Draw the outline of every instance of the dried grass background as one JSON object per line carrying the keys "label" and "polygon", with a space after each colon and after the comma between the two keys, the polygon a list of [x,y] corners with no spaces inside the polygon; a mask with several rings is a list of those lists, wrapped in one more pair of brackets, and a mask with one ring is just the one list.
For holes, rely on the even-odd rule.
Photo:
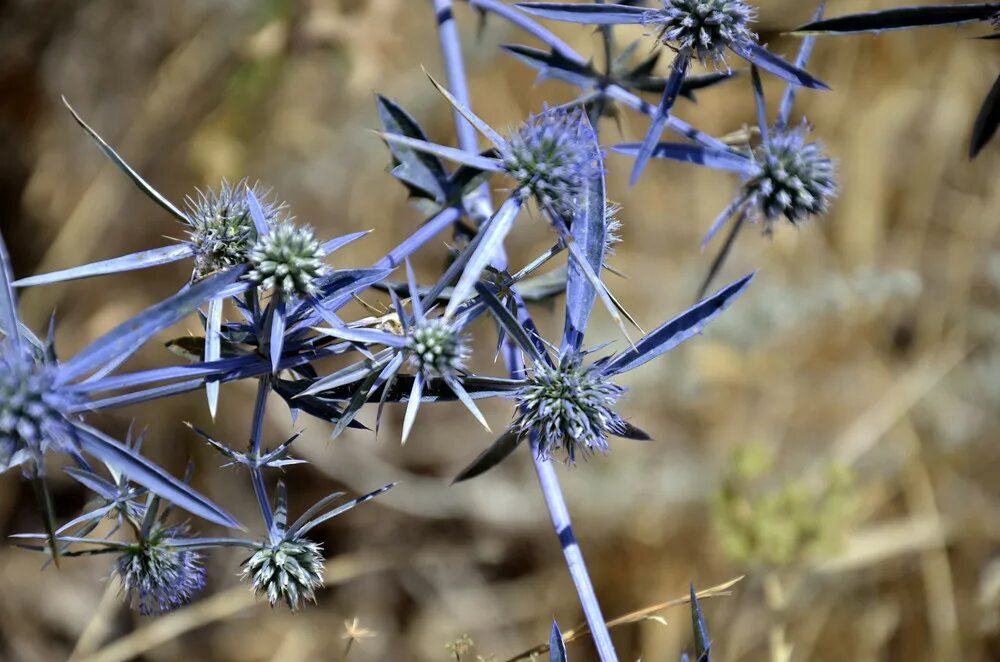
{"label": "dried grass background", "polygon": [[[722,277],[729,280],[755,268],[759,277],[743,299],[702,337],[630,376],[624,413],[655,436],[648,444],[617,442],[610,456],[559,472],[586,558],[608,618],[685,594],[689,580],[704,588],[747,573],[732,595],[704,603],[717,660],[776,660],[776,637],[786,637],[793,660],[1000,660],[1000,358],[996,336],[1000,314],[1000,196],[997,143],[970,164],[965,153],[972,120],[1000,65],[996,43],[973,41],[974,29],[947,29],[820,40],[810,69],[833,87],[833,93],[801,93],[799,105],[841,165],[843,191],[829,217],[798,229],[781,228],[772,242],[746,231]],[[371,94],[377,90],[405,104],[437,140],[451,140],[451,115],[419,69],[441,72],[430,3],[413,0],[229,0],[46,2],[10,0],[0,3],[0,218],[18,277],[157,246],[180,229],[104,159],[58,102],[63,94],[136,168],[173,200],[225,177],[261,179],[325,237],[375,227],[375,233],[335,258],[340,266],[368,266],[421,221],[386,171],[386,149],[366,129],[378,126]],[[468,633],[485,659],[503,660],[545,639],[553,616],[566,628],[582,619],[526,453],[469,485],[449,487],[449,478],[491,440],[459,406],[425,407],[410,443],[398,447],[399,410],[380,439],[353,430],[329,443],[329,426],[309,419],[298,452],[314,465],[289,471],[294,511],[336,487],[355,494],[400,479],[394,492],[323,527],[330,583],[315,606],[295,615],[256,602],[235,575],[240,553],[213,553],[205,597],[165,619],[141,619],[121,607],[102,556],[39,572],[40,557],[0,544],[0,660],[81,660],[340,660],[345,622],[355,618],[377,635],[354,644],[349,660],[449,660],[445,645]],[[730,175],[656,162],[635,190],[627,190],[628,160],[610,155],[609,195],[623,204],[624,240],[613,263],[631,277],[613,284],[625,304],[647,328],[688,306],[709,261],[698,241],[737,185]],[[842,544],[828,554],[779,569],[747,566],[724,555],[709,507],[732,450],[750,442],[767,445],[779,458],[767,480],[807,475],[831,460],[853,468],[855,507]],[[58,346],[63,356],[176,288],[188,274],[172,265],[151,271],[23,292],[23,318],[38,329],[56,309]],[[190,456],[198,463],[196,485],[248,523],[256,517],[246,484],[198,442],[180,421],[210,426],[202,396],[190,395],[102,415],[97,422],[120,435],[133,418],[148,431],[150,454],[178,474]],[[475,108],[492,124],[507,125],[573,92],[557,82],[532,87],[533,72],[498,53],[498,43],[531,41],[494,19],[477,42],[473,12],[458,4]],[[680,607],[613,631],[622,660],[674,660],[691,639],[686,609]],[[681,105],[680,116],[719,136],[754,122],[748,83],[744,78]],[[0,534],[39,529],[30,488],[11,473],[0,478]],[[789,55],[798,42],[777,35],[809,18],[812,3],[762,0],[760,30],[775,51]],[[247,437],[253,389],[246,383],[224,386],[215,434],[238,445]],[[528,260],[550,240],[540,224],[523,223],[510,243],[511,254]],[[641,138],[648,121],[627,112],[601,126],[604,143]],[[77,514],[86,496],[67,478],[52,482],[60,518]],[[585,28],[554,26],[558,34],[583,53],[599,53],[599,39]],[[292,430],[284,405],[270,407],[267,440],[283,438]],[[829,15],[892,6],[888,0],[831,0]],[[445,248],[439,243],[423,253],[419,268],[427,281],[440,269]],[[130,364],[137,368],[177,360],[154,342]],[[615,339],[613,324],[598,310],[591,340]],[[486,411],[496,430],[509,419],[508,405],[494,402]],[[776,612],[768,583],[780,576],[786,605]],[[572,660],[595,660],[586,641],[569,645]],[[559,307],[538,316],[554,329]],[[774,102],[781,88],[771,79],[765,89]]]}

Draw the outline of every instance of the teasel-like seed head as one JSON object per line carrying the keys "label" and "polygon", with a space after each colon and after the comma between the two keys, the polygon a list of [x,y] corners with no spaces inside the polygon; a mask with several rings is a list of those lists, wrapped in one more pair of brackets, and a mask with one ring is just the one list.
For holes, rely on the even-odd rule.
{"label": "teasel-like seed head", "polygon": [[549,211],[563,219],[571,218],[585,189],[585,183],[598,172],[600,167],[600,154],[596,152],[594,132],[581,107],[548,109],[539,114],[531,116],[509,139],[510,154],[503,161],[508,175],[516,181],[516,193],[524,197],[532,196],[544,210]]}
{"label": "teasel-like seed head", "polygon": [[317,280],[326,273],[327,268],[322,260],[324,256],[320,245],[311,228],[286,222],[274,228],[266,235],[257,240],[249,255],[252,268],[248,276],[251,281],[266,289],[271,289],[286,296],[297,295],[305,296],[317,294],[318,290]]}
{"label": "teasel-like seed head", "polygon": [[463,371],[470,354],[466,337],[454,324],[440,318],[422,320],[412,325],[407,342],[411,364],[428,379],[447,376],[457,376]]}
{"label": "teasel-like seed head", "polygon": [[136,542],[120,555],[113,569],[113,574],[122,582],[122,591],[129,603],[143,615],[156,615],[171,611],[190,602],[193,596],[205,586],[205,573],[200,554],[191,550],[174,548],[169,543],[169,539],[182,537],[187,532],[184,526],[156,530],[145,540]]}
{"label": "teasel-like seed head", "polygon": [[756,16],[755,8],[739,0],[663,0],[662,8],[649,10],[646,14],[644,24],[655,29],[657,38],[662,42],[689,52],[705,66],[717,66],[725,63],[724,52],[728,47],[749,42],[756,42],[756,35],[748,27]]}
{"label": "teasel-like seed head", "polygon": [[9,468],[30,460],[38,463],[49,449],[64,450],[69,438],[70,427],[63,413],[71,402],[69,397],[55,388],[55,380],[53,372],[49,366],[6,341],[0,339],[0,474]]}
{"label": "teasel-like seed head", "polygon": [[518,413],[513,426],[524,437],[533,431],[538,434],[538,454],[549,459],[562,451],[571,465],[578,455],[587,456],[597,452],[605,453],[609,450],[608,435],[621,433],[627,425],[614,409],[625,389],[609,381],[594,365],[584,366],[579,355],[565,355],[554,368],[545,364],[538,364],[528,376],[526,385],[520,388],[516,395]]}
{"label": "teasel-like seed head", "polygon": [[241,575],[245,579],[249,579],[256,594],[261,597],[266,597],[272,607],[283,600],[292,611],[298,610],[304,600],[315,602],[315,590],[323,586],[324,559],[319,545],[303,538],[288,538],[275,543],[268,542],[258,545],[253,555],[243,563]]}
{"label": "teasel-like seed head", "polygon": [[[194,249],[195,278],[200,279],[214,272],[223,270],[246,263],[249,257],[249,253],[257,240],[257,233],[249,211],[246,195],[246,180],[233,185],[224,180],[217,190],[197,191],[195,196],[186,199],[190,224],[188,230],[189,242]],[[284,216],[285,205],[269,199],[269,193],[255,184],[252,190],[260,202],[265,220],[270,227],[277,225]]]}
{"label": "teasel-like seed head", "polygon": [[747,197],[759,208],[765,222],[765,231],[770,232],[773,222],[782,215],[795,224],[811,216],[821,215],[827,212],[830,202],[839,189],[836,180],[836,162],[825,154],[824,147],[821,142],[807,142],[808,126],[803,124],[796,128],[773,128],[770,140],[758,147],[755,153],[755,171],[744,185]]}

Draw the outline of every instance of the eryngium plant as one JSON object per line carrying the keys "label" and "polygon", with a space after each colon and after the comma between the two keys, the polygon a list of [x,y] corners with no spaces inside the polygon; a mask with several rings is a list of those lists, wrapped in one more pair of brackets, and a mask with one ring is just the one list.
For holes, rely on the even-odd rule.
{"label": "eryngium plant", "polygon": [[[510,133],[500,133],[472,111],[450,0],[433,0],[449,77],[448,87],[434,83],[457,117],[458,149],[447,139],[433,143],[411,114],[383,95],[376,99],[394,176],[427,215],[412,234],[367,269],[345,257],[341,269],[327,266],[326,257],[366,234],[356,233],[321,241],[264,188],[240,183],[197,192],[182,211],[154,188],[74,112],[74,117],[109,159],[151,200],[185,226],[186,238],[163,247],[15,281],[2,240],[0,251],[0,469],[17,467],[38,486],[45,533],[25,535],[26,545],[54,557],[114,552],[127,597],[143,612],[161,612],[187,602],[205,581],[201,559],[217,546],[247,549],[241,573],[259,595],[296,610],[317,596],[324,562],[315,527],[392,486],[334,507],[338,494],[327,496],[289,525],[284,484],[272,482],[276,470],[301,470],[305,462],[291,456],[294,434],[271,446],[263,435],[268,402],[278,395],[295,413],[330,422],[332,435],[365,427],[358,419],[366,404],[373,404],[376,432],[385,407],[404,405],[402,440],[413,430],[420,405],[457,399],[488,429],[476,400],[503,397],[512,402],[512,423],[458,478],[481,475],[526,441],[601,660],[616,657],[571,524],[552,462],[608,453],[611,438],[648,439],[629,419],[620,378],[697,335],[746,291],[751,275],[737,280],[645,334],[605,283],[620,222],[607,196],[600,123],[621,105],[651,118],[643,141],[614,148],[635,157],[631,179],[636,184],[650,158],[672,158],[739,175],[738,193],[709,230],[705,241],[731,220],[732,229],[705,282],[706,289],[745,221],[758,220],[768,232],[782,216],[792,224],[825,213],[837,189],[834,162],[801,124],[789,122],[796,88],[825,89],[806,69],[812,38],[806,38],[794,64],[761,47],[751,28],[757,9],[739,0],[663,0],[651,9],[634,3],[523,3],[520,8],[497,0],[468,0],[471,5],[522,28],[549,50],[515,45],[504,48],[542,73],[583,91],[573,102],[543,109]],[[260,528],[248,537],[191,537],[186,524],[157,513],[160,498],[218,526],[239,527],[225,511],[139,455],[138,443],[119,443],[84,420],[91,412],[202,389],[214,416],[220,388],[236,380],[252,380],[256,390],[247,448],[236,448],[195,429],[241,478],[260,511]],[[193,267],[174,295],[122,323],[71,358],[58,360],[51,336],[40,340],[17,318],[15,288],[142,269],[191,258]],[[750,65],[760,140],[734,147],[673,116],[676,99],[732,79],[741,60]],[[92,508],[57,528],[44,488],[46,455],[64,452],[75,465],[67,473],[97,496]],[[1000,4],[904,12],[809,28],[837,30],[995,19]],[[131,372],[122,368],[137,348],[197,310],[201,330],[167,343],[191,362]],[[504,246],[524,208],[534,206],[551,229],[552,245],[538,255],[509,255]],[[578,54],[531,17],[600,26],[605,58]],[[449,228],[456,239],[448,268],[428,283],[418,282],[408,260]],[[660,65],[661,48],[639,63],[631,63],[633,48],[617,49],[611,31],[619,24],[645,25],[655,40],[675,52],[669,67]],[[622,335],[619,346],[585,348],[588,326],[598,300]],[[562,336],[544,338],[532,315],[536,301],[549,305],[564,296]],[[472,347],[489,345],[509,368],[505,376],[474,373]],[[769,120],[758,68],[788,82],[773,122]],[[344,306],[362,296],[381,296],[375,318],[350,318]],[[1000,122],[993,93],[976,128],[977,146]],[[97,536],[97,522],[110,516],[133,540]],[[707,659],[708,647],[700,612],[695,614],[698,655]],[[724,70],[689,76],[693,60]],[[488,189],[495,177],[504,193],[495,209]],[[661,102],[652,106],[632,92],[654,92]],[[661,142],[665,129],[682,134],[684,142]],[[477,344],[473,330],[485,328],[488,342]],[[405,263],[406,284],[392,274]],[[324,359],[344,359],[332,373]],[[491,145],[482,152],[475,131]],[[495,324],[473,325],[482,316]]]}

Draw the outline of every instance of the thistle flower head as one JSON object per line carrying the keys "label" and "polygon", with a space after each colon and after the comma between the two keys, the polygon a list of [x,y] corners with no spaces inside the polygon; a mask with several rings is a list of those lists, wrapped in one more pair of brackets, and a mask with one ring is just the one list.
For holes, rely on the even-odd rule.
{"label": "thistle flower head", "polygon": [[580,107],[546,109],[540,114],[531,116],[509,139],[509,153],[504,160],[506,171],[517,183],[516,189],[522,196],[533,195],[541,207],[567,219],[572,214],[587,181],[600,170],[599,155],[595,153],[595,138],[593,130]]}
{"label": "thistle flower head", "polygon": [[548,459],[558,451],[564,450],[569,463],[574,463],[578,452],[586,456],[595,452],[608,452],[608,435],[621,433],[626,425],[614,409],[616,402],[624,394],[625,389],[608,381],[594,365],[584,366],[580,355],[563,355],[555,368],[542,364],[537,365],[529,376],[526,384],[515,393],[519,411],[513,427],[524,436],[533,431],[539,435],[538,454]]}
{"label": "thistle flower head", "polygon": [[411,327],[407,343],[411,364],[421,372],[426,379],[444,376],[452,376],[462,371],[470,355],[466,337],[456,326],[441,318],[420,320]]}
{"label": "thistle flower head", "polygon": [[314,295],[318,290],[317,279],[326,273],[327,268],[322,261],[323,253],[319,242],[310,227],[299,227],[288,222],[276,226],[266,235],[258,239],[248,255],[252,268],[248,276],[250,280],[267,289],[272,289],[285,295]]}
{"label": "thistle flower head", "polygon": [[257,596],[266,597],[273,608],[282,599],[293,612],[299,608],[303,600],[315,601],[315,590],[323,586],[324,561],[320,545],[303,538],[292,537],[278,541],[259,544],[251,557],[244,562],[240,576],[250,580]]}
{"label": "thistle flower head", "polygon": [[205,584],[205,570],[201,563],[201,555],[194,551],[174,548],[169,543],[170,539],[184,536],[187,527],[179,526],[168,528],[157,528],[145,539],[134,544],[121,554],[112,570],[122,583],[122,589],[130,604],[143,615],[155,615],[164,613],[188,603]]}
{"label": "thistle flower head", "polygon": [[755,156],[755,171],[744,186],[749,199],[759,207],[764,217],[767,231],[778,215],[783,215],[793,224],[809,216],[822,214],[827,211],[830,199],[837,194],[836,163],[825,154],[823,145],[819,142],[807,142],[808,126],[803,124],[794,129],[774,128],[769,141],[757,148]]}
{"label": "thistle flower head", "polygon": [[[211,273],[246,263],[250,251],[257,239],[257,234],[249,210],[245,193],[246,181],[239,182],[234,186],[223,180],[218,190],[197,191],[196,198],[188,197],[186,201],[190,226],[188,231],[190,244],[194,247],[195,278],[200,279]],[[261,204],[264,217],[270,227],[278,224],[285,206],[268,199],[268,192],[255,185],[253,190]]]}
{"label": "thistle flower head", "polygon": [[54,445],[61,449],[64,442],[67,423],[62,413],[71,398],[56,389],[54,375],[50,367],[5,342],[0,342],[0,472],[29,460],[40,461],[45,453]]}
{"label": "thistle flower head", "polygon": [[749,24],[756,18],[756,9],[741,0],[663,0],[662,8],[649,10],[643,23],[656,29],[656,37],[665,44],[675,44],[681,49],[687,50],[708,67],[724,63],[724,50],[731,45],[756,41],[756,36],[749,28]]}

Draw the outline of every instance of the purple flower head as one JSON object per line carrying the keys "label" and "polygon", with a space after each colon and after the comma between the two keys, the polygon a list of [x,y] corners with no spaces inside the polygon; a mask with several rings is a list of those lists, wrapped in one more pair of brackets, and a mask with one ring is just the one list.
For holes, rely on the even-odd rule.
{"label": "purple flower head", "polygon": [[300,607],[303,600],[315,601],[315,590],[323,586],[324,561],[320,545],[300,537],[290,537],[283,539],[259,544],[251,557],[243,563],[241,575],[244,579],[250,579],[257,596],[266,597],[273,608],[282,599],[293,612]]}
{"label": "purple flower head", "polygon": [[724,51],[728,48],[756,42],[756,34],[749,29],[749,25],[756,17],[756,9],[740,0],[663,0],[663,8],[650,10],[645,14],[644,25],[655,28],[657,38],[665,44],[672,44],[693,54],[706,66],[719,66],[725,63]]}
{"label": "purple flower head", "polygon": [[607,376],[594,364],[584,366],[580,354],[563,354],[555,367],[545,363],[538,363],[529,375],[526,384],[517,391],[516,396],[519,412],[512,427],[521,437],[533,432],[538,433],[538,454],[547,459],[560,451],[565,451],[567,461],[572,465],[578,453],[585,457],[595,452],[608,452],[608,434],[622,434],[627,426],[614,409],[618,399],[625,393],[625,389],[609,381]]}
{"label": "purple flower head", "polygon": [[149,536],[125,549],[113,567],[113,573],[122,583],[122,590],[131,605],[139,610],[141,615],[155,615],[167,612],[188,603],[205,584],[205,570],[201,563],[201,555],[193,550],[173,548],[171,541],[188,533],[185,526],[167,528],[156,527]]}
{"label": "purple flower head", "polygon": [[[246,263],[250,252],[257,240],[257,234],[245,194],[247,184],[245,180],[233,185],[223,180],[218,190],[197,191],[197,195],[186,199],[188,209],[189,243],[193,247],[195,266],[195,278],[201,278],[211,273]],[[273,227],[281,221],[285,205],[268,199],[268,193],[255,184],[253,190],[259,200],[264,217],[269,227]]]}
{"label": "purple flower head", "polygon": [[836,162],[826,155],[822,142],[807,142],[809,127],[804,122],[795,128],[772,127],[770,138],[756,149],[754,166],[749,179],[744,185],[746,198],[760,209],[765,225],[765,230],[769,232],[773,223],[780,215],[784,215],[793,225],[808,217],[822,214],[827,211],[830,199],[835,196],[838,190],[836,179]]}
{"label": "purple flower head", "polygon": [[407,348],[411,365],[422,373],[425,379],[431,379],[439,377],[458,377],[464,370],[465,364],[471,353],[468,346],[468,339],[459,326],[442,318],[418,320],[410,329],[407,339]]}
{"label": "purple flower head", "polygon": [[311,296],[318,293],[317,280],[329,270],[323,262],[324,253],[311,228],[305,226],[299,227],[286,221],[256,241],[249,254],[249,260],[252,268],[248,275],[249,280],[266,289],[272,289],[287,297],[292,295]]}
{"label": "purple flower head", "polygon": [[533,196],[542,208],[564,219],[570,217],[575,209],[586,184],[601,168],[600,159],[594,148],[595,141],[594,132],[581,107],[563,108],[550,108],[532,116],[509,138],[508,152],[503,160],[503,168],[517,183],[517,191],[522,197]]}
{"label": "purple flower head", "polygon": [[38,464],[49,449],[66,450],[71,446],[71,428],[63,413],[74,400],[70,392],[55,387],[55,371],[43,362],[13,346],[10,342],[0,341],[0,473],[30,460]]}

